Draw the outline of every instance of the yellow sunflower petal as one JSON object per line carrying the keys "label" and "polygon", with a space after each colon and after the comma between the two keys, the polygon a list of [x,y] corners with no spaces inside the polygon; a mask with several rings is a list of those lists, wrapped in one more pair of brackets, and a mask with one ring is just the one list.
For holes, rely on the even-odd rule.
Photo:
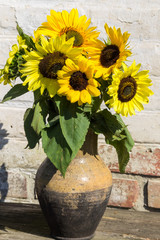
{"label": "yellow sunflower petal", "polygon": [[57,92],[58,95],[65,95],[70,89],[68,85],[63,85],[65,86],[61,86]]}
{"label": "yellow sunflower petal", "polygon": [[91,95],[95,97],[99,96],[100,94],[99,88],[98,90],[96,87],[95,87],[91,85],[89,85],[88,84],[87,89],[90,94]]}
{"label": "yellow sunflower petal", "polygon": [[59,86],[57,82],[58,81],[52,81],[52,83],[49,87],[49,85],[46,87],[48,91],[51,98],[55,96],[59,88]]}
{"label": "yellow sunflower petal", "polygon": [[70,102],[73,103],[77,102],[79,100],[80,96],[80,91],[74,91],[72,95],[70,97]]}
{"label": "yellow sunflower petal", "polygon": [[81,102],[86,103],[92,104],[91,103],[91,96],[88,92],[88,91],[84,89],[84,91],[83,89],[80,93],[80,98]]}

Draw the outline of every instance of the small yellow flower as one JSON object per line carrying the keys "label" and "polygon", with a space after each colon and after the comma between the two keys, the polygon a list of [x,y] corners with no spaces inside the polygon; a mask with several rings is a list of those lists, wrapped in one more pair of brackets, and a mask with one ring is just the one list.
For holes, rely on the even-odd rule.
{"label": "small yellow flower", "polygon": [[128,39],[130,35],[127,31],[122,34],[120,28],[116,29],[114,26],[113,29],[106,24],[105,23],[105,27],[106,33],[107,33],[110,40],[110,44],[103,43],[102,41],[98,41],[96,46],[92,50],[90,56],[93,63],[95,65],[96,71],[95,77],[98,78],[102,76],[104,80],[107,80],[109,76],[112,72],[114,68],[120,68],[123,61],[125,61],[127,57],[131,55],[131,51],[128,49],[129,47],[127,43]]}
{"label": "small yellow flower", "polygon": [[18,35],[17,38],[18,44],[19,45],[15,44],[12,46],[12,50],[9,53],[9,58],[8,58],[4,67],[4,69],[1,69],[0,74],[0,83],[4,82],[3,83],[4,85],[8,84],[12,85],[11,82],[11,81],[15,79],[17,77],[10,76],[9,71],[10,65],[15,57],[15,56],[18,52],[19,51],[22,49],[27,49],[27,45],[25,44],[25,40],[23,40],[21,36]]}
{"label": "small yellow flower", "polygon": [[19,50],[23,49],[27,49],[28,46],[26,44],[24,39],[22,39],[22,37],[18,35],[17,38],[17,39],[19,46],[18,50],[19,48]]}
{"label": "small yellow flower", "polygon": [[80,17],[77,9],[72,9],[69,14],[65,9],[61,12],[57,12],[53,10],[50,11],[51,15],[47,16],[47,22],[42,23],[42,26],[39,27],[35,33],[35,42],[37,37],[38,39],[40,35],[43,35],[51,37],[62,36],[60,35],[66,34],[66,38],[67,40],[73,37],[75,37],[74,43],[73,46],[76,47],[81,47],[84,49],[84,53],[88,52],[88,47],[92,47],[93,43],[97,38],[99,34],[98,32],[94,31],[97,27],[89,27],[91,20],[87,20],[87,17],[84,15]]}
{"label": "small yellow flower", "polygon": [[136,65],[135,60],[130,67],[128,67],[124,64],[122,64],[124,71],[120,71],[119,69],[115,69],[113,76],[112,74],[113,79],[112,83],[109,87],[108,93],[110,96],[112,98],[105,103],[110,105],[109,106],[109,107],[113,107],[116,112],[125,116],[131,115],[135,114],[135,109],[139,111],[143,110],[143,105],[141,104],[145,104],[149,102],[149,101],[148,97],[152,95],[153,93],[148,87],[152,85],[151,81],[149,78],[148,71],[142,71],[138,72],[140,68],[140,64]]}
{"label": "small yellow flower", "polygon": [[60,37],[59,36],[54,39],[50,38],[48,41],[45,37],[41,36],[40,40],[41,44],[37,42],[35,45],[37,50],[34,50],[30,52],[24,57],[26,61],[22,70],[21,69],[22,76],[26,78],[23,84],[24,85],[28,84],[28,90],[33,90],[34,91],[40,88],[41,95],[46,88],[51,98],[55,95],[57,91],[59,86],[57,82],[57,75],[58,71],[62,69],[65,64],[67,58],[71,58],[74,62],[83,50],[79,48],[77,49],[73,48],[74,38],[70,39],[66,42],[66,36],[64,35]]}
{"label": "small yellow flower", "polygon": [[31,37],[34,43],[39,42],[41,35],[40,31],[34,31],[34,37]]}
{"label": "small yellow flower", "polygon": [[19,50],[23,49],[27,49],[27,45],[25,44],[25,40],[23,40],[21,36],[18,35],[17,37],[18,45],[16,44],[15,43],[12,47],[12,51],[9,52],[9,58],[7,59],[7,63],[10,64],[11,64],[12,61],[15,55]]}
{"label": "small yellow flower", "polygon": [[60,87],[58,91],[57,90],[57,94],[66,96],[67,100],[68,100],[72,103],[78,102],[79,105],[83,105],[81,104],[87,103],[91,104],[92,98],[90,97],[96,97],[100,95],[100,92],[98,88],[99,84],[93,77],[94,71],[93,66],[89,64],[91,62],[84,57],[80,57],[78,60],[78,64],[76,64],[72,61],[69,59],[66,60],[66,66],[63,67],[61,71],[58,72],[58,83]]}
{"label": "small yellow flower", "polygon": [[0,84],[3,83],[4,85],[9,84],[11,85],[11,82],[9,78],[8,79],[8,75],[9,74],[5,73],[4,69],[0,69]]}

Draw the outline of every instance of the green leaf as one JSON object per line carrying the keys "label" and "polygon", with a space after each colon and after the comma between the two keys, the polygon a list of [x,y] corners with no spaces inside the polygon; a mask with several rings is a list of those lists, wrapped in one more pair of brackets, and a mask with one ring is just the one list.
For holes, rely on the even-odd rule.
{"label": "green leaf", "polygon": [[119,140],[123,139],[125,137],[123,133],[122,135],[123,128],[119,121],[117,120],[116,116],[113,115],[106,109],[103,110],[98,112],[93,115],[91,121],[91,126],[94,131],[98,134],[100,133],[104,134],[106,138],[110,141]]}
{"label": "green leaf", "polygon": [[93,130],[97,133],[102,133],[105,137],[106,143],[113,145],[116,149],[118,155],[119,167],[121,173],[125,173],[125,168],[129,160],[129,153],[133,147],[134,146],[134,142],[126,126],[119,115],[118,114],[114,115],[113,115],[106,109],[104,110],[99,112],[93,115],[92,121],[91,122],[91,126]]}
{"label": "green leaf", "polygon": [[34,109],[32,108],[28,108],[25,113],[24,116],[24,128],[27,140],[28,140],[28,145],[26,146],[32,149],[34,148],[39,141],[40,137],[34,130],[31,125],[33,118],[34,113]]}
{"label": "green leaf", "polygon": [[48,120],[47,118],[48,122],[50,121],[55,117],[59,115],[59,113],[57,107],[53,98],[52,99],[50,98],[48,99],[47,100],[49,109],[48,114]]}
{"label": "green leaf", "polygon": [[66,100],[66,98],[64,98],[60,97],[62,98],[56,98],[57,107],[58,107],[60,115],[60,124],[62,131],[63,134],[66,140],[72,151],[74,156],[75,156],[83,144],[85,140],[86,134],[87,134],[90,123],[89,119],[87,117],[83,111],[79,109],[77,103],[73,104]]}
{"label": "green leaf", "polygon": [[10,100],[11,100],[24,94],[28,92],[28,86],[24,86],[21,84],[17,84],[13,87],[12,87],[4,97],[2,101],[2,103],[7,101]]}
{"label": "green leaf", "polygon": [[107,139],[105,141],[114,146],[117,152],[119,165],[119,169],[121,173],[124,173],[125,171],[125,169],[129,161],[130,156],[129,153],[133,147],[134,145],[134,141],[131,136],[131,135],[126,126],[121,118],[119,114],[116,114],[115,116],[118,122],[121,124],[122,128],[122,132],[125,137],[125,138],[120,141],[109,141],[109,143]]}
{"label": "green leaf", "polygon": [[98,112],[96,111],[100,110],[100,105],[102,104],[103,98],[102,100],[101,96],[97,96],[99,97],[93,97],[92,100],[92,104],[90,105],[91,107],[91,113]]}
{"label": "green leaf", "polygon": [[53,125],[42,130],[42,144],[44,151],[47,155],[47,156],[54,165],[62,174],[64,177],[67,168],[71,161],[73,157],[72,154],[72,152],[65,139],[62,133],[59,121],[55,121]]}
{"label": "green leaf", "polygon": [[109,144],[113,145],[115,148],[118,156],[119,168],[119,169],[121,173],[125,173],[125,169],[127,165],[127,164],[129,161],[129,152],[126,146],[125,141],[126,140],[123,140],[119,141],[109,142]]}
{"label": "green leaf", "polygon": [[48,113],[47,109],[48,107],[46,102],[41,100],[41,101],[38,102],[35,106],[33,118],[31,125],[36,133],[39,135],[41,132],[41,131],[45,126],[47,113]]}
{"label": "green leaf", "polygon": [[23,34],[23,31],[18,24],[17,22],[17,30],[20,36],[23,36],[24,32]]}
{"label": "green leaf", "polygon": [[123,121],[119,114],[115,114],[116,117],[119,122],[123,128],[123,134],[126,136],[125,141],[125,145],[128,151],[132,151],[130,150],[132,149],[134,145],[134,141],[128,129],[127,128],[127,127]]}
{"label": "green leaf", "polygon": [[91,113],[92,111],[92,105],[87,103],[85,104],[84,105],[82,109],[82,107],[78,107],[81,111],[83,109],[85,113]]}
{"label": "green leaf", "polygon": [[17,22],[17,30],[19,34],[22,38],[23,39],[25,40],[26,45],[30,48],[31,48],[35,49],[35,45],[31,37],[24,33],[22,29],[21,27],[20,29],[20,27]]}
{"label": "green leaf", "polygon": [[34,103],[37,104],[35,103],[39,102],[42,97],[41,92],[40,94],[40,89],[37,89],[37,90],[33,92],[34,96]]}

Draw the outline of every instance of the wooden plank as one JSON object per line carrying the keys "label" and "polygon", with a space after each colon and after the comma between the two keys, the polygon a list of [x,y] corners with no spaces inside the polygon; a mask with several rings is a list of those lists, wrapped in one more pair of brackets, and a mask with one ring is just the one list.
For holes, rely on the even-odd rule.
{"label": "wooden plank", "polygon": [[27,232],[31,234],[35,234],[41,236],[49,237],[49,231],[48,226],[46,222],[38,205],[28,204],[5,203],[1,203],[0,206],[0,225],[1,225],[8,229],[13,229],[18,231]]}
{"label": "wooden plank", "polygon": [[123,234],[130,235],[147,239],[159,240],[160,238],[160,213],[158,212],[139,212],[121,209],[107,209],[98,228],[99,231],[113,232],[119,234]]}
{"label": "wooden plank", "polygon": [[94,236],[93,240],[149,240],[148,238],[144,238],[138,237],[131,235],[122,234],[110,233],[106,233],[98,231],[96,231],[95,238]]}
{"label": "wooden plank", "polygon": [[15,231],[11,229],[9,229],[7,228],[5,233],[2,233],[0,230],[0,240],[49,240],[52,238],[48,237],[42,236],[32,234],[19,231]]}
{"label": "wooden plank", "polygon": [[[8,229],[7,227],[7,229],[0,231],[0,239],[3,240],[49,240],[52,238],[44,236],[40,236],[32,234],[19,231],[15,231],[12,229]],[[110,233],[105,233],[97,231],[93,240],[146,240],[146,238],[138,238],[130,235],[130,236],[118,234]]]}

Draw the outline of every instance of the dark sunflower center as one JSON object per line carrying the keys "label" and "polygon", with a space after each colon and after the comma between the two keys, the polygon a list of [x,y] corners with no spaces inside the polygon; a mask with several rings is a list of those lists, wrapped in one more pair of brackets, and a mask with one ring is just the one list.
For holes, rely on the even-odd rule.
{"label": "dark sunflower center", "polygon": [[112,65],[116,62],[119,57],[120,52],[118,47],[115,45],[107,45],[102,51],[100,57],[100,61],[103,67],[109,68]]}
{"label": "dark sunflower center", "polygon": [[82,73],[81,71],[77,71],[73,73],[70,78],[70,84],[73,89],[76,90],[82,91],[82,90],[86,89],[86,88],[88,84],[88,80],[85,73]]}
{"label": "dark sunflower center", "polygon": [[83,39],[82,35],[78,32],[74,30],[69,30],[67,31],[66,32],[66,40],[68,40],[73,37],[75,37],[74,43],[73,46],[78,47],[82,45],[83,43]]}
{"label": "dark sunflower center", "polygon": [[118,99],[122,102],[127,102],[129,101],[135,96],[137,88],[137,84],[134,78],[130,76],[126,77],[128,78],[123,78],[120,83],[118,91]]}
{"label": "dark sunflower center", "polygon": [[39,65],[39,69],[41,73],[44,77],[53,79],[57,79],[57,71],[63,69],[61,68],[65,65],[65,61],[67,58],[63,53],[57,52],[53,52],[55,53],[50,53],[45,56],[40,62]]}

